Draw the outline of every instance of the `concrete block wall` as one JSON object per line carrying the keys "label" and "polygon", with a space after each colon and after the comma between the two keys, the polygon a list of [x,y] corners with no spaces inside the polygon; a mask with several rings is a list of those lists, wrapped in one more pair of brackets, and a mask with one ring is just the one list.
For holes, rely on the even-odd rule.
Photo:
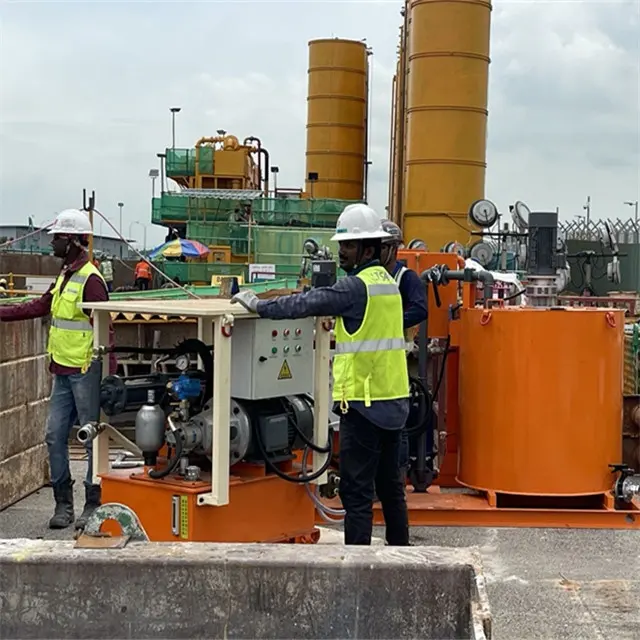
{"label": "concrete block wall", "polygon": [[44,441],[45,425],[51,386],[51,382],[46,355],[46,345],[49,323],[45,318],[27,321],[13,322],[0,322],[0,511],[40,488],[49,481],[49,472],[46,447]]}

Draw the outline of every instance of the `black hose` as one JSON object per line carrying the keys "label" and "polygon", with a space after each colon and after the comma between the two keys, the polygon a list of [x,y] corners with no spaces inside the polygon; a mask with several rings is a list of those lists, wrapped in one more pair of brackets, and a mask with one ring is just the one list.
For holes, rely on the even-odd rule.
{"label": "black hose", "polygon": [[404,428],[408,435],[413,438],[418,436],[425,432],[429,423],[429,419],[432,409],[432,400],[426,387],[422,381],[418,378],[410,377],[410,383],[416,387],[419,394],[419,405],[418,416],[413,419],[411,423],[407,423]]}
{"label": "black hose", "polygon": [[433,397],[434,399],[437,398],[443,378],[444,378],[446,363],[450,347],[451,338],[448,334],[445,345],[443,356],[437,382],[434,390]]}
{"label": "black hose", "polygon": [[288,415],[290,422],[300,438],[308,448],[317,453],[328,453],[332,452],[332,440],[330,439],[326,447],[321,447],[317,445],[310,440],[298,425],[294,412],[287,408],[286,402],[284,398],[279,398],[284,410]]}
{"label": "black hose", "polygon": [[148,475],[153,479],[160,479],[165,477],[174,471],[179,462],[182,455],[183,447],[183,439],[178,429],[174,433],[176,446],[174,456],[167,461],[167,466],[160,470],[153,469],[149,471]]}
{"label": "black hose", "polygon": [[326,461],[319,470],[309,475],[302,475],[293,477],[282,471],[270,460],[265,448],[259,425],[255,425],[253,430],[255,435],[258,448],[268,469],[282,479],[293,483],[302,484],[311,482],[321,477],[327,470],[331,463],[333,455],[333,429],[329,426],[329,433],[328,444],[329,450]]}

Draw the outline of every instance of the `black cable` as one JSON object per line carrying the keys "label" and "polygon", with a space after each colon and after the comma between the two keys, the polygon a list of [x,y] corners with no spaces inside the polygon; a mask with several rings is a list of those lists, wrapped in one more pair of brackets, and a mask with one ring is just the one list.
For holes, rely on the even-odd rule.
{"label": "black cable", "polygon": [[286,403],[285,398],[277,398],[282,405],[284,410],[288,415],[290,422],[300,438],[308,448],[318,453],[327,453],[332,452],[331,439],[326,447],[321,447],[317,445],[310,440],[298,425],[294,412],[288,408]]}
{"label": "black cable", "polygon": [[178,429],[174,433],[176,445],[174,457],[169,459],[165,468],[160,470],[153,469],[149,471],[148,476],[154,479],[160,479],[165,477],[174,471],[180,460],[183,450],[183,442],[181,434]]}
{"label": "black cable", "polygon": [[270,460],[265,447],[260,430],[259,425],[255,425],[253,430],[255,435],[258,448],[268,469],[282,479],[293,483],[302,484],[311,482],[321,477],[326,471],[331,463],[333,454],[333,429],[329,426],[329,436],[328,440],[329,446],[329,455],[320,469],[314,473],[307,475],[301,475],[293,477],[282,471]]}
{"label": "black cable", "polygon": [[437,398],[443,378],[444,378],[446,363],[450,347],[451,338],[448,334],[446,341],[443,354],[443,358],[442,360],[438,378],[433,395],[433,399]]}

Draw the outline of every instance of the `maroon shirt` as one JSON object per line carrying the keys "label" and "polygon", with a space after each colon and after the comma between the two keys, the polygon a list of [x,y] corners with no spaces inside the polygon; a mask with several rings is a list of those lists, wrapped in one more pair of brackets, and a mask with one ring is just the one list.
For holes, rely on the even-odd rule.
{"label": "maroon shirt", "polygon": [[[0,307],[0,321],[7,322],[38,318],[50,315],[53,298],[52,291],[54,284],[39,298],[22,304]],[[101,279],[95,275],[91,275],[86,281],[83,292],[83,302],[103,302],[109,299],[108,292]],[[88,254],[84,251],[70,265],[63,265],[61,272],[65,277],[60,291],[64,289],[72,274],[78,271],[89,261]],[[57,363],[51,359],[50,372],[56,375],[70,375],[80,373],[82,369],[64,366]],[[109,374],[115,374],[117,369],[117,360],[115,354],[109,354]],[[114,333],[111,321],[109,327],[110,345],[114,345]],[[89,314],[87,309],[85,313]]]}

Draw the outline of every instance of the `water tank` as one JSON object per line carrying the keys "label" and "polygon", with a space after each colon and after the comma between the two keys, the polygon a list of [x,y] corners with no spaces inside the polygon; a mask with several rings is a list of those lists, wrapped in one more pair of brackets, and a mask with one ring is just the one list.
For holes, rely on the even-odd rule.
{"label": "water tank", "polygon": [[[316,198],[362,200],[364,191],[367,134],[368,82],[368,53],[364,42],[339,39],[322,39],[309,42],[309,68],[306,167],[306,191]],[[317,181],[310,183],[307,178],[311,172],[317,174]]]}
{"label": "water tank", "polygon": [[404,201],[404,238],[420,237],[435,250],[452,241],[467,243],[470,238],[467,214],[471,203],[484,197],[486,159],[487,109],[491,4],[490,0],[411,0],[408,40],[408,82]]}
{"label": "water tank", "polygon": [[511,308],[485,310],[480,309],[461,309],[459,377],[460,415],[458,481],[472,488],[506,494],[549,496],[580,496],[601,494],[611,489],[615,478],[608,465],[621,462],[624,310],[557,308],[553,309]]}

